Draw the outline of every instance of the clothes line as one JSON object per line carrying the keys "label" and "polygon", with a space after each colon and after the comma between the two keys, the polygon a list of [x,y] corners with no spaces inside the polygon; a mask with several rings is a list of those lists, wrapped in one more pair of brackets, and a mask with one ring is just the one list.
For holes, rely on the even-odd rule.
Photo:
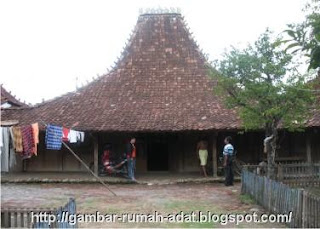
{"label": "clothes line", "polygon": [[14,152],[12,138],[11,140],[10,134],[11,136],[10,128],[8,127],[0,127],[0,150],[1,158],[0,156],[1,162],[1,172],[9,172],[16,164],[16,153]]}
{"label": "clothes line", "polygon": [[[34,124],[27,125],[7,127],[10,131],[13,144],[14,151],[20,155],[23,159],[27,159],[33,156],[37,156],[38,152],[37,153],[39,141],[39,127],[38,123],[32,123]],[[60,150],[62,146],[62,141],[72,143],[72,144],[76,143],[78,144],[84,142],[85,138],[85,133],[81,131],[78,131],[67,128],[49,124],[46,126],[45,135],[45,143],[46,149],[51,150]]]}
{"label": "clothes line", "polygon": [[[1,147],[1,159],[2,164],[8,164],[10,159],[10,164],[15,162],[15,154],[20,154],[22,157],[22,159],[27,159],[38,155],[37,146],[39,143],[39,127],[38,123],[33,123],[32,125],[16,126],[9,127],[5,128],[1,128],[0,135],[1,139],[0,143]],[[41,120],[40,122],[46,127],[45,136],[45,141],[46,149],[51,150],[59,150],[64,146],[86,169],[88,171],[110,192],[115,196],[117,196],[99,176],[92,171],[89,167],[70,147],[67,143],[79,143],[84,142],[85,138],[85,133],[81,131],[74,130],[64,127],[48,124]],[[9,172],[9,167],[2,166],[3,171]],[[9,150],[9,146],[12,147],[12,151]]]}
{"label": "clothes line", "polygon": [[78,131],[74,130],[64,127],[48,124],[46,127],[45,143],[47,148],[47,149],[56,150],[60,150],[62,146],[62,142],[77,143],[84,142],[85,133],[81,131]]}
{"label": "clothes line", "polygon": [[[68,149],[71,154],[89,171],[105,188],[115,196],[117,196],[115,192],[112,191],[104,181],[91,170],[88,166],[73,150],[63,141],[61,141],[61,143],[64,147]],[[61,136],[60,134],[60,128],[57,132],[53,132],[53,137],[58,138],[63,137],[63,132]],[[44,121],[40,121],[48,128],[49,126]],[[81,134],[80,133],[80,138],[85,136]]]}

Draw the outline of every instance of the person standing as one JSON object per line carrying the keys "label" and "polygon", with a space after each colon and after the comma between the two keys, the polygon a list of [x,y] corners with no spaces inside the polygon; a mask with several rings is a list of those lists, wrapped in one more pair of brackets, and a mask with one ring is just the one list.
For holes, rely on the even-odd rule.
{"label": "person standing", "polygon": [[110,168],[110,161],[111,147],[108,143],[107,145],[105,145],[103,150],[102,161],[105,171],[107,172],[111,171],[109,170]]}
{"label": "person standing", "polygon": [[197,153],[200,160],[200,165],[204,176],[207,177],[206,167],[208,155],[208,143],[206,141],[202,140],[197,144]]}
{"label": "person standing", "polygon": [[223,165],[225,169],[225,185],[228,186],[232,186],[233,184],[234,175],[233,174],[232,164],[234,152],[234,148],[231,143],[232,139],[230,136],[229,136],[224,139],[224,141],[225,145],[223,151],[224,162]]}
{"label": "person standing", "polygon": [[136,145],[135,147],[136,140],[135,138],[131,138],[129,143],[127,144],[126,149],[127,162],[128,170],[128,175],[131,180],[136,181],[135,177],[135,173],[136,155]]}

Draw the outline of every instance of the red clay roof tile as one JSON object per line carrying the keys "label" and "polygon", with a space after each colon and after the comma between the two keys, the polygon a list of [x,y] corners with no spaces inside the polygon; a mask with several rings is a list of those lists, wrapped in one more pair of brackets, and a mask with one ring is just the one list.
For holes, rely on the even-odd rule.
{"label": "red clay roof tile", "polygon": [[[140,16],[133,34],[127,47],[124,51],[120,60],[112,71],[87,85],[76,92],[67,94],[32,108],[23,109],[23,111],[7,110],[3,113],[4,118],[18,119],[23,124],[42,120],[49,123],[71,127],[83,130],[100,131],[127,131],[131,132],[148,131],[168,131],[241,129],[241,122],[235,110],[227,109],[220,98],[213,94],[215,80],[210,78],[206,66],[206,59],[199,50],[186,27],[180,14],[150,14]],[[312,123],[320,122],[319,114]]]}

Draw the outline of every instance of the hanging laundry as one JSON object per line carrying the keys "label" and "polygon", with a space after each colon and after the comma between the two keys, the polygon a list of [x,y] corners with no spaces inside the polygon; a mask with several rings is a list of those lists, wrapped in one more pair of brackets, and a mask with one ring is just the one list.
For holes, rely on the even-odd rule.
{"label": "hanging laundry", "polygon": [[77,141],[77,131],[71,129],[69,133],[69,134],[68,138],[70,143],[76,143]]}
{"label": "hanging laundry", "polygon": [[80,131],[76,131],[71,129],[69,133],[69,137],[68,138],[70,143],[77,143],[84,142],[84,139],[85,133]]}
{"label": "hanging laundry", "polygon": [[[3,136],[2,132],[2,130],[3,132],[2,127],[0,127],[0,147],[4,146],[3,145]],[[0,153],[1,153],[1,152],[0,151]]]}
{"label": "hanging laundry", "polygon": [[[9,148],[9,169],[11,169],[16,166],[17,163],[16,154],[14,150],[13,143],[13,139],[10,135]],[[10,133],[11,127],[9,130],[9,134],[11,135]]]}
{"label": "hanging laundry", "polygon": [[34,123],[33,125],[32,123],[33,135],[35,146],[33,152],[34,150],[34,155],[37,155],[37,148],[39,141],[39,127],[38,123]]}
{"label": "hanging laundry", "polygon": [[14,136],[13,131],[11,126],[9,129],[11,139],[11,143],[14,150],[15,149],[14,140]]}
{"label": "hanging laundry", "polygon": [[84,142],[84,132],[77,131],[77,142]]}
{"label": "hanging laundry", "polygon": [[69,137],[70,129],[63,127],[63,134],[62,141],[66,141],[65,142],[69,141]]}
{"label": "hanging laundry", "polygon": [[6,128],[2,127],[1,130],[2,139],[1,154],[1,171],[4,172],[8,172],[9,170],[9,133],[8,128]]}
{"label": "hanging laundry", "polygon": [[23,149],[23,159],[26,159],[31,157],[34,153],[35,145],[34,138],[33,129],[31,125],[21,126],[22,141]]}
{"label": "hanging laundry", "polygon": [[11,168],[13,168],[16,164],[16,155],[14,151],[13,144],[13,139],[11,135],[11,128],[9,127],[1,127],[2,142],[1,151],[2,152],[1,155],[1,171],[5,172],[9,172]]}
{"label": "hanging laundry", "polygon": [[58,126],[52,125],[49,124],[46,129],[46,132],[45,141],[47,149],[56,150],[60,150],[62,145],[63,128]]}
{"label": "hanging laundry", "polygon": [[13,138],[15,151],[17,153],[22,153],[23,151],[22,137],[21,128],[19,127],[12,127]]}

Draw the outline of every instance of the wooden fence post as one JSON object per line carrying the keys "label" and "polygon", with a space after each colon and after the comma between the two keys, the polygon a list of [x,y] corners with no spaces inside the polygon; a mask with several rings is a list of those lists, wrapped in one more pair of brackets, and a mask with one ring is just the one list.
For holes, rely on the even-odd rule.
{"label": "wooden fence post", "polygon": [[[249,194],[260,204],[270,212],[277,213],[286,213],[293,212],[292,222],[288,222],[290,227],[309,228],[320,228],[320,198],[310,193],[303,189],[293,188],[280,182],[264,177],[259,176],[251,172],[244,170],[242,174],[242,193]],[[301,170],[305,172],[306,166],[292,167],[294,168],[305,168]]]}
{"label": "wooden fence post", "polygon": [[[272,195],[272,191],[270,190],[269,189],[267,194],[268,196],[268,211],[270,212],[272,210],[271,199]],[[270,189],[272,189],[271,185],[272,185],[271,179],[268,179],[270,178],[264,176],[265,182],[267,183],[267,187]]]}
{"label": "wooden fence post", "polygon": [[217,157],[217,133],[215,132],[212,137],[212,155],[213,171],[213,177],[217,177],[218,166]]}
{"label": "wooden fence post", "polygon": [[306,206],[307,202],[305,201],[307,201],[306,194],[305,190],[302,190],[302,228],[305,228],[306,226],[306,209],[307,211]]}

